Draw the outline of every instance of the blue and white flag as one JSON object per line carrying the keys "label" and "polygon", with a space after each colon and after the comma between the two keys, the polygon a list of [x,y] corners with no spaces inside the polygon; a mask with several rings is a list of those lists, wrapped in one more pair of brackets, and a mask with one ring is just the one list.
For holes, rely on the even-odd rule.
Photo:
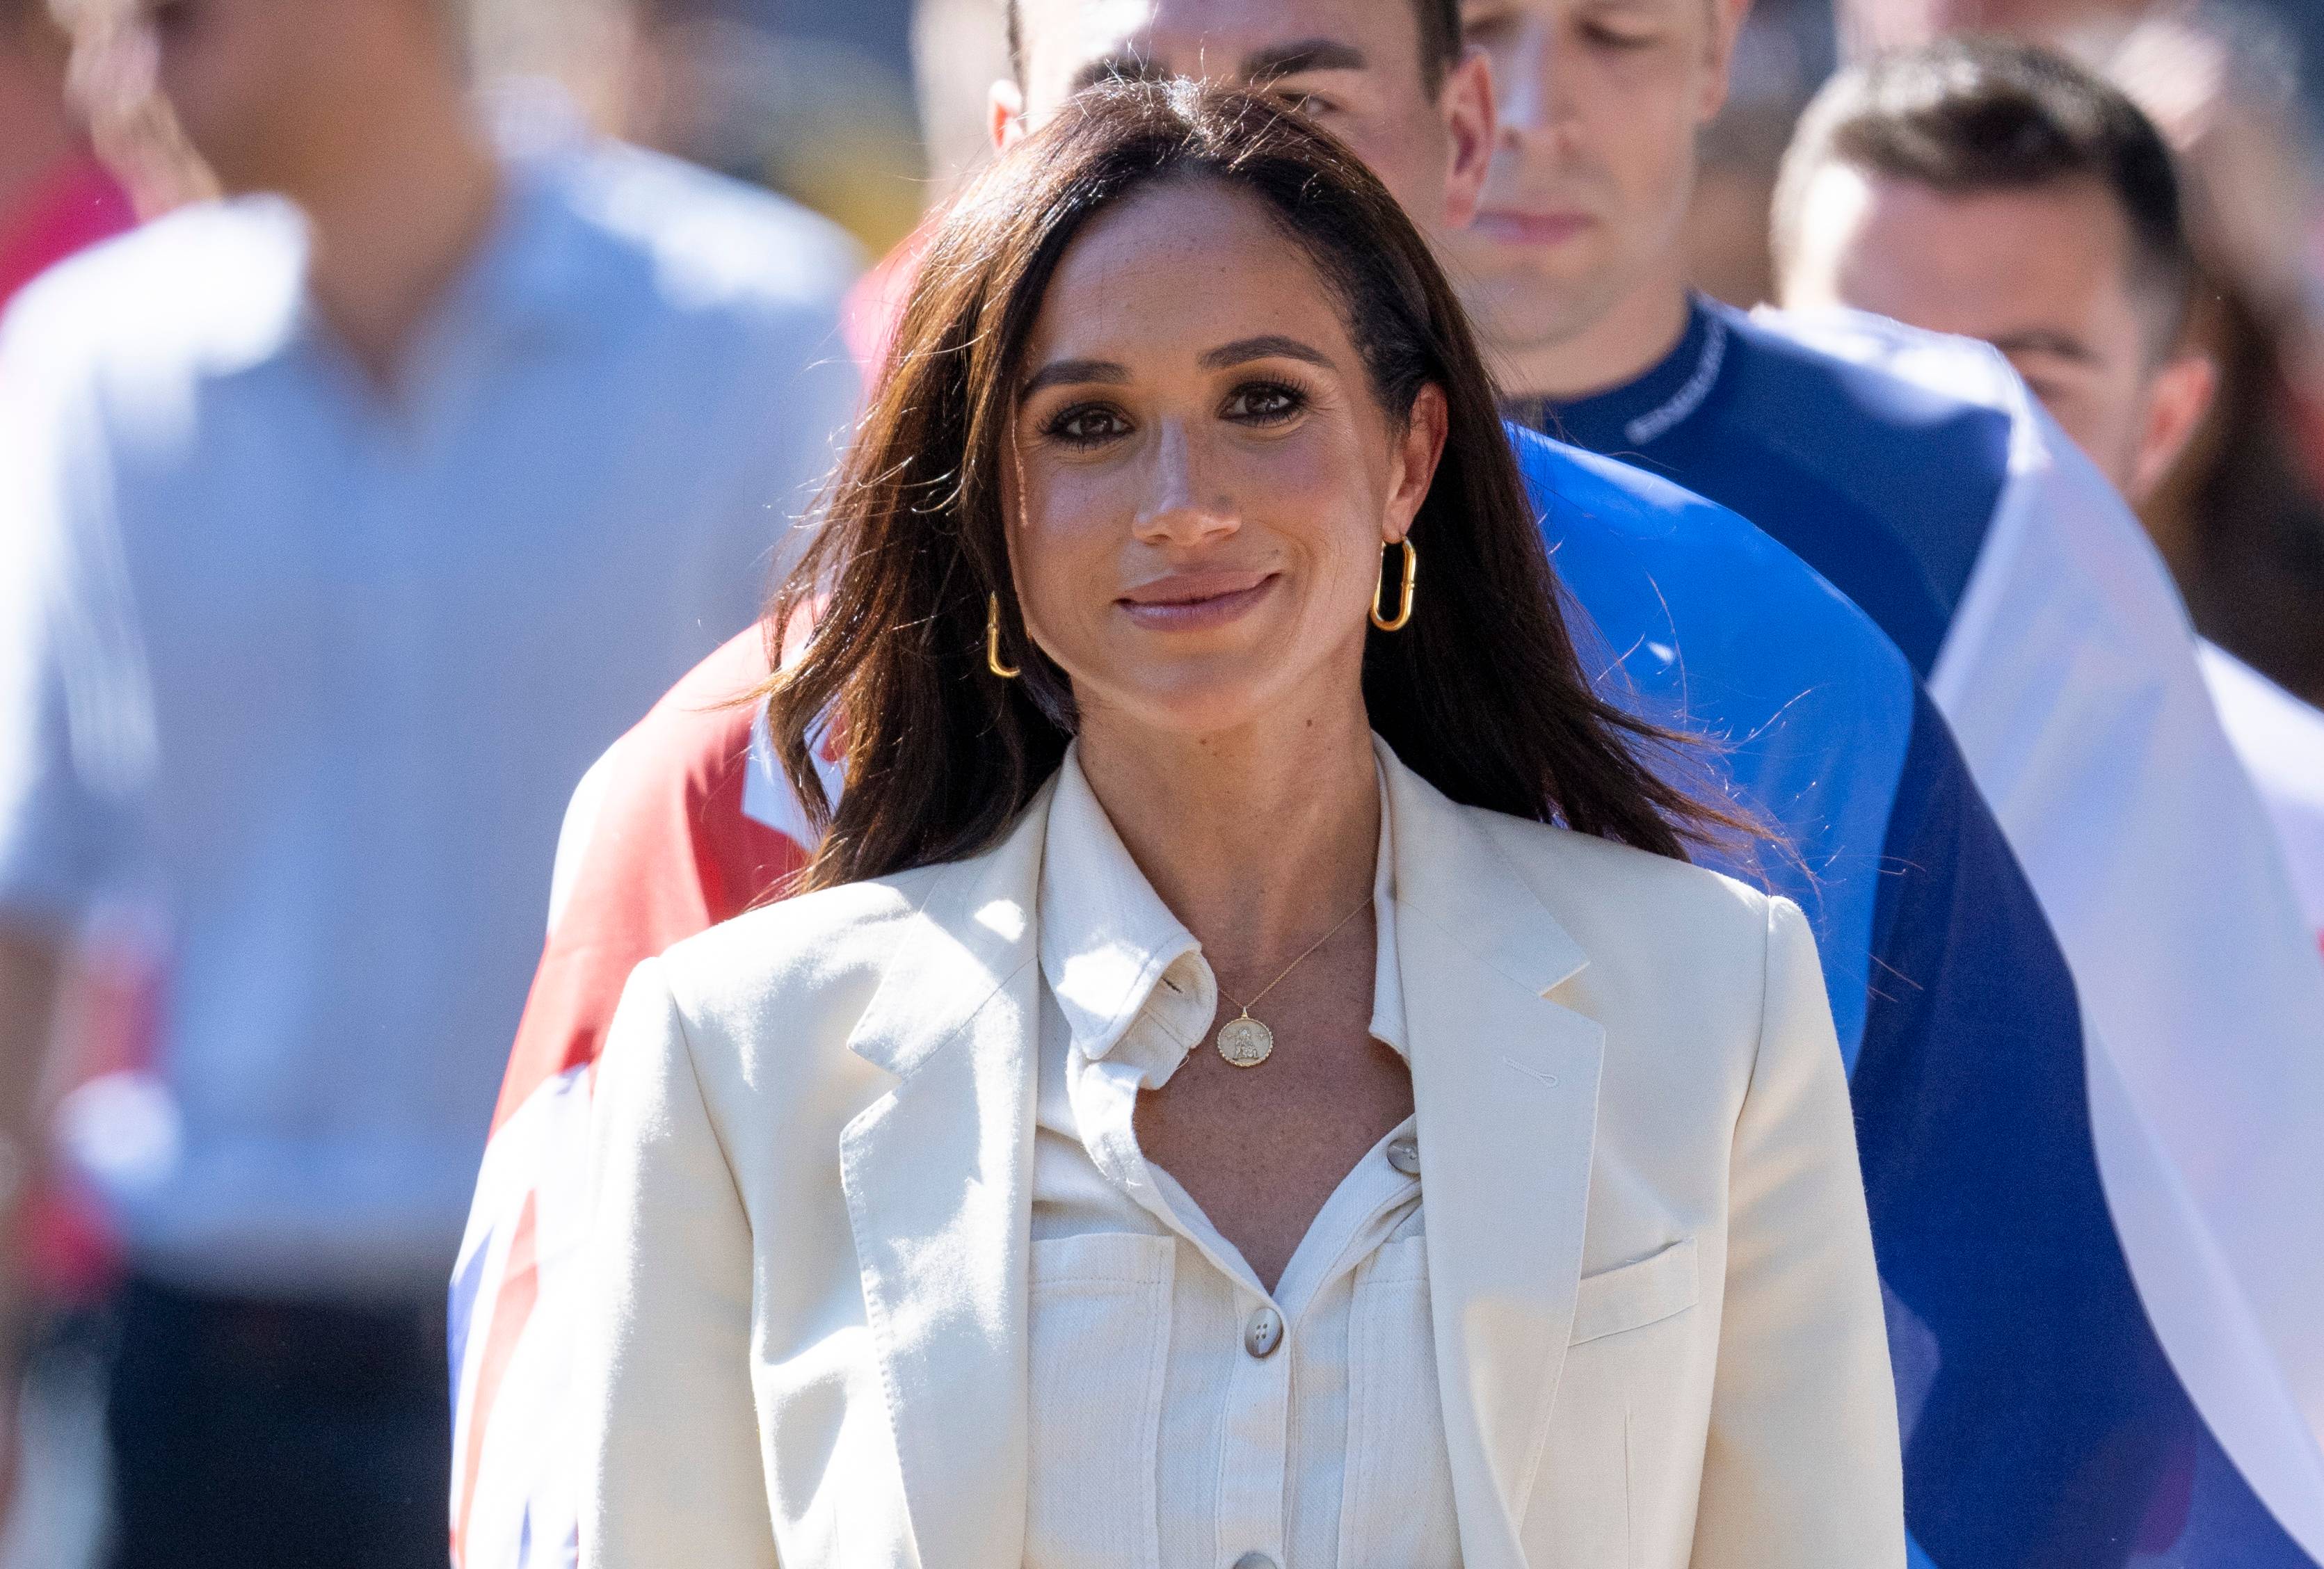
{"label": "blue and white flag", "polygon": [[2089,1035],[2088,1094],[2105,1195],[2149,1316],[2212,1433],[2293,1537],[2324,1557],[2324,962],[2301,918],[2276,835],[2217,720],[2177,592],[2135,516],[1990,346],[1857,314],[1743,316],[1698,300],[1680,346],[1628,387],[1536,411],[1545,427],[1655,471],[1744,513],[1858,601],[1921,670],[2041,901],[2071,967]]}

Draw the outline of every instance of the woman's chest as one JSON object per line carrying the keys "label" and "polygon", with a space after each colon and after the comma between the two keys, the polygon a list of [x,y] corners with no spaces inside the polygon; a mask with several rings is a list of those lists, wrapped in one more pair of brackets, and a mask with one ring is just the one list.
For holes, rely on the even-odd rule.
{"label": "woman's chest", "polygon": [[[1263,1290],[1196,1223],[1185,1235],[1130,1213],[1111,1217],[1125,1229],[1042,1235],[1050,1223],[1038,1197],[1028,1308],[1028,1476],[1026,1564],[1038,1566],[1121,1564],[1153,1569],[1205,1569],[1230,1564],[1453,1565],[1460,1560],[1450,1471],[1438,1396],[1421,1196],[1382,1157],[1382,1182],[1354,1174],[1326,1204],[1277,1291]],[[1100,1218],[1084,1193],[1074,1206],[1081,1223]]]}
{"label": "woman's chest", "polygon": [[1273,1016],[1274,1050],[1255,1067],[1234,1066],[1213,1045],[1220,1029],[1239,1011],[1224,1001],[1202,1039],[1160,1087],[1137,1095],[1135,1140],[1145,1159],[1169,1173],[1242,1254],[1263,1282],[1275,1283],[1335,1190],[1382,1138],[1414,1113],[1411,1076],[1402,1057],[1368,1033],[1369,1007],[1334,1006],[1343,999],[1294,992]]}

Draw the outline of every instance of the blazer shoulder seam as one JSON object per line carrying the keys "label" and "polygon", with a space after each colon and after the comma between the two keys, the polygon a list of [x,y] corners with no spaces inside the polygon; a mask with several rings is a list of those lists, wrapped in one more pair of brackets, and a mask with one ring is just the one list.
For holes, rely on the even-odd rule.
{"label": "blazer shoulder seam", "polygon": [[739,1212],[748,1218],[748,1205],[718,1105],[703,1081],[685,1005],[678,996],[676,974],[659,955],[643,962],[655,967],[658,981],[665,993],[690,1082],[715,1145]]}

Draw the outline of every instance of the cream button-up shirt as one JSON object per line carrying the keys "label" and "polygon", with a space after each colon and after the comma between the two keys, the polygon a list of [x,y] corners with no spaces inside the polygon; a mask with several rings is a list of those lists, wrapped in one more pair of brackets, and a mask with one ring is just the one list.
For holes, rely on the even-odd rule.
{"label": "cream button-up shirt", "polygon": [[[1040,896],[1043,909],[1029,1315],[1029,1478],[1026,1563],[1036,1569],[1115,1564],[1150,1569],[1223,1569],[1259,1554],[1281,1565],[1457,1565],[1461,1556],[1432,1339],[1422,1196],[1409,1119],[1354,1166],[1318,1214],[1272,1293],[1171,1175],[1142,1156],[1133,1127],[1137,1094],[1166,1084],[1192,1050],[1205,1049],[1219,992],[1197,943],[1139,871],[1069,754],[1047,826]],[[1409,1060],[1396,957],[1392,826],[1384,796],[1374,895],[1378,946],[1371,1035]]]}

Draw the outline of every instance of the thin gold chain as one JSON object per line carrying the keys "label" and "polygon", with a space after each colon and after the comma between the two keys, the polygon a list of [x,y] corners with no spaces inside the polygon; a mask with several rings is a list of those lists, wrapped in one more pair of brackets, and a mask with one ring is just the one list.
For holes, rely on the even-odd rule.
{"label": "thin gold chain", "polygon": [[[1238,1000],[1220,983],[1219,989],[1231,1001],[1234,1001],[1244,1016],[1249,1016],[1251,1008],[1302,963],[1373,903],[1372,896],[1367,895],[1366,899],[1290,963],[1277,977],[1252,997],[1248,1004]],[[1213,974],[1216,980],[1215,966]]]}

